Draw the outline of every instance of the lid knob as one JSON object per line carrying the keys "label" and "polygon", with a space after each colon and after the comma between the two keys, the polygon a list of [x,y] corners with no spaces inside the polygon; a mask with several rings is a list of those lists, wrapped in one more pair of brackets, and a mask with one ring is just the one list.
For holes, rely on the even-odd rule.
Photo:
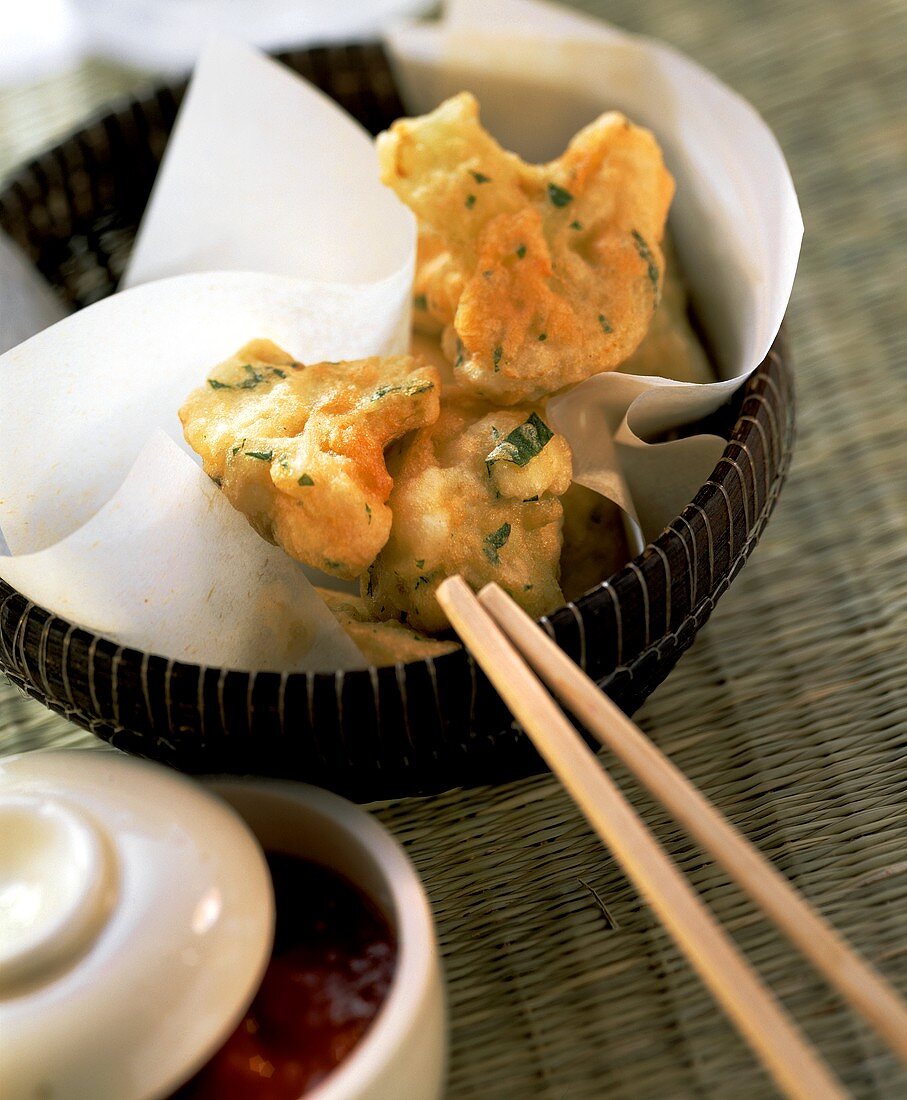
{"label": "lid knob", "polygon": [[113,857],[98,828],[85,813],[59,799],[23,793],[0,800],[0,997],[8,996],[27,986],[41,983],[80,959],[104,926],[116,897],[116,873]]}

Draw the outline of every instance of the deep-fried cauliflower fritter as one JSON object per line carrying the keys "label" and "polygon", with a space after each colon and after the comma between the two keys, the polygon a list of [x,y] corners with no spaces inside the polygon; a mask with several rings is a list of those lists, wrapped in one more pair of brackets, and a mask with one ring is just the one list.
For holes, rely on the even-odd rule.
{"label": "deep-fried cauliflower fritter", "polygon": [[445,344],[462,386],[503,404],[534,400],[599,372],[616,368],[634,352],[646,333],[659,298],[663,263],[660,245],[674,186],[654,137],[618,113],[607,113],[578,133],[560,158],[546,165],[529,165],[501,148],[479,123],[477,101],[463,92],[422,118],[400,120],[377,139],[383,179],[415,212],[421,225],[420,262],[416,280],[416,318],[422,331],[430,331],[430,317],[446,327]]}
{"label": "deep-fried cauliflower fritter", "polygon": [[406,356],[304,366],[268,340],[255,340],[211,372],[206,384],[189,395],[179,412],[187,442],[202,458],[205,471],[220,483],[229,500],[262,536],[283,548],[291,557],[348,580],[360,575],[387,541],[392,517],[386,502],[393,485],[383,457],[386,446],[406,433],[433,422],[438,417],[440,380],[436,369]]}
{"label": "deep-fried cauliflower fritter", "polygon": [[445,578],[459,572],[475,589],[494,579],[534,616],[546,613],[564,602],[558,581],[561,544],[562,507],[559,499],[572,481],[572,456],[566,440],[550,430],[536,411],[529,407],[493,408],[475,398],[453,391],[446,393],[439,420],[404,439],[387,457],[395,485],[388,503],[394,515],[390,538],[361,582],[361,590],[372,616],[379,619],[399,618],[418,629],[436,633],[449,625],[435,598],[436,587]]}

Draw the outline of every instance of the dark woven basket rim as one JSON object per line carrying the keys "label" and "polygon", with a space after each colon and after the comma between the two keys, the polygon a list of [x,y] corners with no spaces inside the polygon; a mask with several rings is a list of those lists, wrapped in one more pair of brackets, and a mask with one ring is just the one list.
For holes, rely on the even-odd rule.
{"label": "dark woven basket rim", "polygon": [[[521,757],[508,776],[528,768],[515,744],[521,735],[468,652],[462,649],[434,658],[346,672],[260,672],[183,662],[124,646],[51,613],[0,580],[0,667],[30,696],[110,741],[127,737],[131,749],[182,763],[190,735],[231,745],[263,728],[285,738],[284,699],[295,722],[306,724],[305,743],[324,768],[328,786],[342,789],[342,760],[354,761],[360,773],[385,766],[388,774],[431,766],[446,754],[494,749],[492,755]],[[757,542],[778,497],[789,464],[794,430],[793,384],[782,331],[761,365],[712,420],[710,428],[728,439],[720,460],[687,507],[638,555],[600,585],[539,620],[550,636],[630,713],[666,675],[707,618]],[[107,207],[97,197],[91,169],[130,152],[150,164],[175,114],[186,84],[159,88],[142,100],[132,99],[102,115],[20,169],[0,190],[0,222],[54,280],[58,254],[41,252],[48,239],[58,249],[76,215],[98,218]],[[297,51],[280,57],[374,129],[392,112],[403,113],[382,48],[369,44]],[[349,741],[348,714],[362,716],[364,706],[386,741],[388,726],[402,721],[404,737],[374,749]],[[431,710],[439,748],[412,731],[425,719],[411,695]],[[89,177],[88,193],[67,194],[73,164]],[[131,728],[119,710],[123,674],[133,708]],[[316,725],[328,722],[342,745],[326,744]],[[409,782],[386,781],[381,791],[412,793]],[[413,780],[418,789],[436,789],[447,780],[435,778]],[[56,186],[74,206],[70,211],[53,202]],[[246,711],[237,734],[237,706]],[[357,779],[356,795],[368,787]]]}

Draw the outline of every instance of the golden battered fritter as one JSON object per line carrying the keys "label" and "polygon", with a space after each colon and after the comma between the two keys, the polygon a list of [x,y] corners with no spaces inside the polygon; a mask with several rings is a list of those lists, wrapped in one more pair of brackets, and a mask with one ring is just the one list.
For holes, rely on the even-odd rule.
{"label": "golden battered fritter", "polygon": [[496,580],[532,615],[544,614],[564,602],[559,583],[562,513],[559,497],[568,490],[572,475],[572,456],[566,440],[552,431],[533,407],[489,408],[487,403],[455,391],[447,391],[438,421],[411,434],[388,454],[395,485],[388,503],[394,515],[390,538],[361,582],[361,590],[372,617],[383,620],[396,618],[430,634],[447,628],[447,621],[434,596],[436,587],[445,578],[459,572],[475,588]]}
{"label": "golden battered fritter", "polygon": [[291,557],[340,577],[354,580],[373,560],[388,539],[392,514],[386,503],[393,484],[383,457],[386,446],[406,433],[432,423],[438,417],[440,380],[436,369],[409,356],[304,365],[268,340],[255,340],[212,371],[206,384],[189,395],[179,412],[187,442],[202,458],[205,471],[221,485],[229,500],[263,537],[283,548]]}
{"label": "golden battered fritter", "polygon": [[480,125],[476,98],[463,92],[424,117],[399,120],[377,140],[383,179],[418,215],[422,237],[416,284],[416,314],[421,330],[429,332],[431,319],[445,327],[445,346],[462,386],[500,404],[531,401],[625,362],[643,339],[659,300],[663,268],[660,244],[674,186],[654,137],[616,112],[605,114],[579,133],[560,158],[546,165],[529,165],[501,148]]}

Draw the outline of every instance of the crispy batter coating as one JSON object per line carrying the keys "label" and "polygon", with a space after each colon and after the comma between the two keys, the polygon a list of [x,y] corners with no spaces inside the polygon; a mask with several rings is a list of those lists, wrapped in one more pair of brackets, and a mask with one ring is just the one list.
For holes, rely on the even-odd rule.
{"label": "crispy batter coating", "polygon": [[395,483],[389,502],[394,515],[390,538],[361,583],[361,592],[374,619],[398,619],[432,634],[449,626],[434,596],[442,579],[459,572],[475,588],[496,580],[530,613],[540,616],[564,602],[558,580],[561,543],[562,509],[559,498],[568,488],[572,475],[572,456],[565,438],[552,432],[532,407],[489,408],[488,404],[461,392],[448,391],[438,421],[408,436],[388,456]]}
{"label": "crispy batter coating", "polygon": [[187,442],[202,458],[205,471],[221,485],[228,498],[262,536],[283,548],[291,557],[348,580],[359,576],[385,544],[391,527],[391,512],[386,503],[393,484],[384,459],[385,447],[408,432],[432,423],[438,416],[440,380],[436,369],[406,356],[304,366],[270,341],[254,340],[211,372],[206,384],[190,394],[179,412]]}
{"label": "crispy batter coating", "polygon": [[715,380],[715,374],[707,355],[691,325],[688,316],[688,295],[670,239],[666,238],[663,249],[666,262],[661,301],[646,337],[637,350],[620,368],[622,372],[638,375],[658,376],[691,383],[707,383]]}
{"label": "crispy batter coating", "polygon": [[383,179],[418,215],[422,237],[416,292],[420,327],[428,331],[430,318],[445,326],[445,345],[463,387],[501,404],[531,401],[626,361],[643,339],[659,300],[663,267],[660,245],[674,186],[654,137],[615,112],[605,114],[577,134],[561,157],[545,165],[529,165],[501,148],[480,125],[476,98],[463,92],[424,117],[400,120],[377,139]]}
{"label": "crispy batter coating", "polygon": [[396,620],[377,622],[372,620],[364,601],[359,597],[327,589],[315,588],[342,627],[361,652],[370,665],[380,666],[438,657],[461,648],[459,643],[451,639],[435,639],[408,627]]}

